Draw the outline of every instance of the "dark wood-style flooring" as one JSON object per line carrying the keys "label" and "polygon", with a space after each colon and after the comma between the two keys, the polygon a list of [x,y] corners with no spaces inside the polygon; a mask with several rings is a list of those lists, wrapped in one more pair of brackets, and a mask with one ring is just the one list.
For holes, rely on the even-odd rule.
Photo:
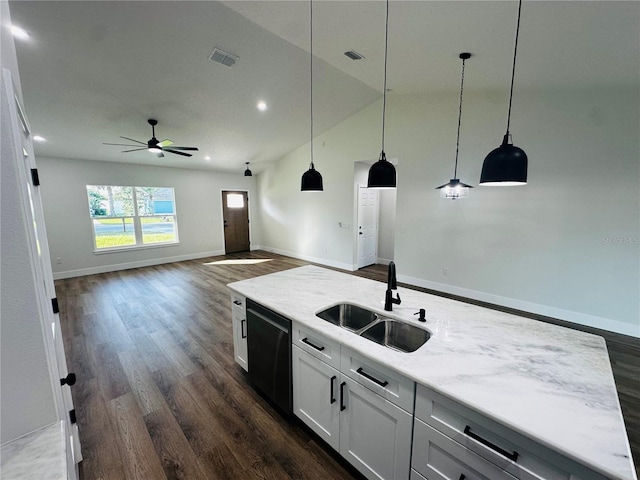
{"label": "dark wood-style flooring", "polygon": [[[285,420],[248,385],[244,371],[234,362],[229,289],[226,283],[308,264],[302,261],[260,251],[256,251],[56,281],[68,367],[79,378],[72,389],[84,456],[80,469],[83,480],[164,479],[352,479],[360,476],[326,448],[298,422]],[[640,358],[637,344],[613,337],[608,342],[612,364],[634,457],[640,462]],[[386,267],[374,266],[353,273],[386,282]],[[258,263],[232,261],[232,260],[269,260]]]}

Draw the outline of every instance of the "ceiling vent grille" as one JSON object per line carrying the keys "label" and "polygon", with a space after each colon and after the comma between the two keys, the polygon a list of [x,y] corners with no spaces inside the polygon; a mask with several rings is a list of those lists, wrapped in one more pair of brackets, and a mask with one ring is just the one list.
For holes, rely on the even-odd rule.
{"label": "ceiling vent grille", "polygon": [[344,52],[344,55],[353,60],[359,60],[365,58],[364,56],[353,50],[348,51]]}
{"label": "ceiling vent grille", "polygon": [[238,57],[232,54],[223,51],[217,48],[215,48],[211,53],[209,58],[213,61],[219,63],[228,67],[230,67],[234,65],[238,59]]}

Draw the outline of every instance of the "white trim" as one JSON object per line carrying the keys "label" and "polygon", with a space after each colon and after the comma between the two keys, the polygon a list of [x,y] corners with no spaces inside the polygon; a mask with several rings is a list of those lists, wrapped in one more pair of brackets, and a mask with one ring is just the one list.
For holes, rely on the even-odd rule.
{"label": "white trim", "polygon": [[570,322],[581,325],[609,331],[633,337],[640,338],[640,326],[631,324],[617,320],[563,309],[515,299],[478,291],[453,286],[398,274],[398,282],[430,289],[492,304],[506,307]]}
{"label": "white trim", "polygon": [[224,255],[224,251],[218,250],[216,251],[202,252],[190,254],[139,261],[94,267],[65,271],[54,273],[53,277],[56,280],[82,276],[116,271],[130,269],[176,262]]}
{"label": "white trim", "polygon": [[279,249],[267,246],[262,246],[261,249],[270,252],[285,256],[307,261],[348,271],[354,271],[356,270],[353,265],[345,263],[332,261],[327,259],[300,254],[293,252]]}
{"label": "white trim", "polygon": [[181,244],[177,241],[173,242],[162,242],[147,244],[107,248],[102,249],[93,251],[94,255],[99,255],[112,253],[116,253],[124,251],[140,250],[156,248],[171,246],[178,246]]}

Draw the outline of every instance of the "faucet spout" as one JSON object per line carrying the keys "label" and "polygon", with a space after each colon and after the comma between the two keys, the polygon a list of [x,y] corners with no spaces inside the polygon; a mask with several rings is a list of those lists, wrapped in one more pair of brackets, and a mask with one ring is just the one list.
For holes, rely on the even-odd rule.
{"label": "faucet spout", "polygon": [[392,260],[389,264],[388,268],[387,287],[385,295],[385,305],[384,307],[385,311],[392,311],[393,304],[400,304],[401,300],[399,294],[396,294],[396,298],[394,298],[392,290],[396,290],[397,288],[396,269],[395,264]]}

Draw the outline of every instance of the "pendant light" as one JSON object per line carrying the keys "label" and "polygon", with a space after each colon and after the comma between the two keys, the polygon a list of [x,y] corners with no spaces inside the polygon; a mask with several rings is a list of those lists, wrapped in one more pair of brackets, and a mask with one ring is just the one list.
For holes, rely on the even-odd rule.
{"label": "pendant light", "polygon": [[310,0],[310,82],[310,128],[311,138],[310,145],[311,161],[309,170],[304,173],[301,180],[301,191],[323,191],[323,182],[321,174],[315,169],[313,158],[313,143],[314,139],[313,132],[313,0]]}
{"label": "pendant light", "polygon": [[522,0],[519,3],[513,62],[507,126],[507,130],[502,143],[499,147],[490,152],[485,159],[483,165],[479,185],[507,186],[522,185],[527,184],[527,173],[528,159],[526,153],[521,149],[510,143],[510,135],[509,131],[513,91],[514,80],[521,12]]}
{"label": "pendant light", "polygon": [[244,175],[245,177],[249,177],[252,176],[252,173],[249,167],[250,162],[245,162],[246,166],[247,166],[245,172],[244,170]]}
{"label": "pendant light", "polygon": [[459,114],[457,132],[456,150],[454,172],[454,178],[447,184],[438,187],[435,189],[440,189],[441,197],[454,200],[460,198],[464,198],[468,196],[469,189],[474,187],[461,182],[457,177],[457,170],[459,150],[459,144],[461,124],[463,94],[465,63],[471,56],[471,53],[462,53],[458,56],[462,61],[462,68],[460,94],[459,109]]}
{"label": "pendant light", "polygon": [[386,103],[387,81],[387,64],[388,40],[389,0],[386,0],[385,44],[384,67],[383,111],[382,112],[382,150],[378,161],[371,166],[368,175],[368,188],[387,189],[396,188],[396,172],[395,167],[391,163],[387,161],[384,150],[385,128]]}

